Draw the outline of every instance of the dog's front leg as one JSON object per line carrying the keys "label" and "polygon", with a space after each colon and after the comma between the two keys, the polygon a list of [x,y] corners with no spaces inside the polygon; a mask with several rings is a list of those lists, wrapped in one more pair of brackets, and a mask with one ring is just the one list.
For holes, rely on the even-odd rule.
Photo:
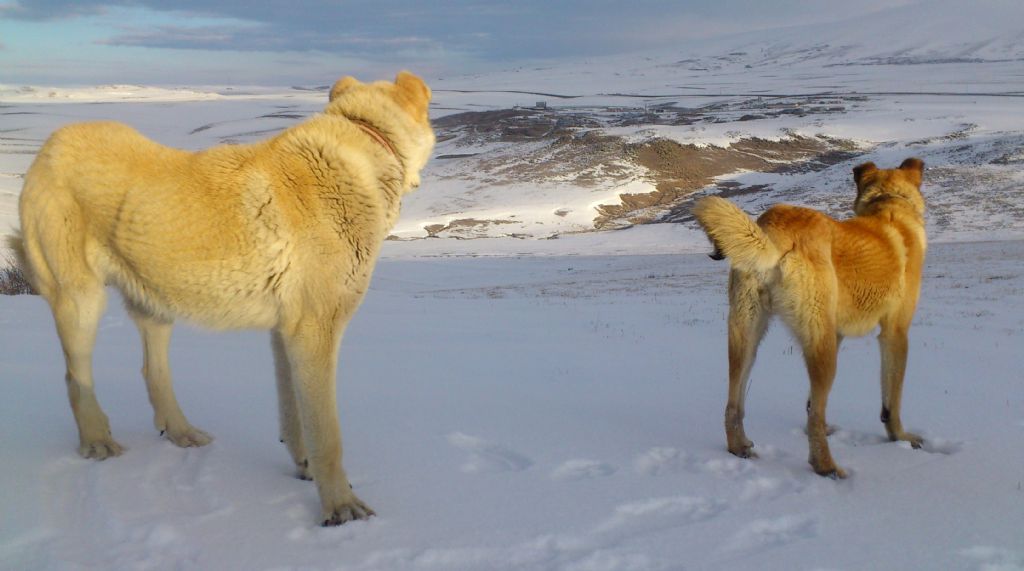
{"label": "dog's front leg", "polygon": [[348,521],[369,518],[375,513],[354,494],[342,465],[342,446],[337,410],[335,375],[341,332],[352,312],[348,312],[344,319],[334,322],[329,318],[322,319],[315,315],[302,318],[292,326],[279,330],[291,371],[291,376],[301,423],[302,439],[309,460],[309,473],[316,483],[322,506],[321,524],[327,526],[339,525]]}

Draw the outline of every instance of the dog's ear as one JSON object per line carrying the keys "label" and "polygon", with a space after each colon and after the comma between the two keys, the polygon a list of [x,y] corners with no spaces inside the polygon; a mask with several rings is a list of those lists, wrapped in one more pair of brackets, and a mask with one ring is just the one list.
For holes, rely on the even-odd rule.
{"label": "dog's ear", "polygon": [[879,170],[873,162],[867,162],[858,166],[853,169],[854,180],[858,187],[859,187],[866,176]]}
{"label": "dog's ear", "polygon": [[916,185],[920,186],[922,179],[924,163],[921,159],[911,157],[904,160],[900,167],[900,171],[904,171],[905,175],[904,176],[910,179]]}
{"label": "dog's ear", "polygon": [[920,159],[911,157],[913,158],[908,158],[901,163],[900,169],[909,170],[915,170],[923,172],[924,166],[924,162]]}
{"label": "dog's ear", "polygon": [[407,71],[401,71],[396,76],[395,83],[399,88],[408,98],[425,106],[431,100],[431,90],[421,78]]}
{"label": "dog's ear", "polygon": [[333,86],[330,91],[329,97],[329,101],[332,101],[342,93],[354,86],[361,83],[353,77],[347,76],[338,80]]}

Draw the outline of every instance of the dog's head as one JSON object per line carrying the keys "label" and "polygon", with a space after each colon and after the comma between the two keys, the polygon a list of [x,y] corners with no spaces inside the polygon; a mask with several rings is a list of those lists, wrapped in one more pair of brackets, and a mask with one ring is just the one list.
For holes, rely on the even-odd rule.
{"label": "dog's head", "polygon": [[432,151],[435,139],[429,120],[429,105],[431,98],[431,90],[422,79],[407,71],[400,71],[393,82],[383,81],[364,83],[348,75],[338,80],[331,89],[325,113],[342,115],[363,121],[377,128],[399,154],[406,169],[407,189],[417,187],[420,182],[419,172],[426,164]]}
{"label": "dog's head", "polygon": [[352,76],[347,76],[340,79],[332,86],[329,96],[329,103],[335,102],[342,95],[356,90],[375,91],[390,98],[398,104],[405,112],[425,126],[429,126],[428,111],[432,93],[430,89],[421,78],[407,71],[402,71],[397,74],[395,82],[381,81],[369,83],[362,83]]}
{"label": "dog's head", "polygon": [[924,164],[922,160],[915,158],[907,158],[897,169],[878,169],[874,163],[870,162],[859,165],[852,170],[857,188],[857,194],[854,205],[854,212],[858,215],[869,214],[884,205],[893,204],[889,201],[896,201],[910,204],[918,214],[924,215],[925,203],[920,190],[923,174]]}

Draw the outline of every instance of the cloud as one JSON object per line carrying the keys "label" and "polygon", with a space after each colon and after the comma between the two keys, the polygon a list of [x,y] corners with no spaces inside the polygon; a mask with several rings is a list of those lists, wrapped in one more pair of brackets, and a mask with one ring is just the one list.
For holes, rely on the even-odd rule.
{"label": "cloud", "polygon": [[[122,34],[106,40],[99,40],[99,44],[152,47],[188,47],[198,49],[225,48],[228,43],[235,42],[239,35],[237,28],[219,27],[201,27],[193,28],[170,26],[162,26],[155,29]],[[275,48],[280,46],[271,46]]]}
{"label": "cloud", "polygon": [[101,42],[106,45],[186,49],[259,51],[302,51],[321,50],[341,54],[373,51],[381,55],[391,50],[421,50],[427,53],[461,53],[484,60],[532,59],[553,56],[601,55],[669,46],[692,38],[838,17],[905,0],[862,0],[855,9],[844,0],[823,0],[811,11],[802,0],[688,0],[644,0],[628,3],[615,0],[519,0],[513,3],[500,0],[448,0],[439,3],[416,0],[305,0],[258,2],[244,0],[63,0],[19,0],[0,5],[0,17],[40,21],[103,16],[119,11],[146,9],[163,21],[113,33]]}
{"label": "cloud", "polygon": [[438,42],[428,38],[411,35],[407,36],[374,37],[367,35],[345,34],[329,34],[307,31],[290,34],[280,34],[266,24],[255,24],[244,26],[160,26],[153,28],[139,28],[128,30],[99,42],[104,45],[203,50],[264,51],[272,52],[289,51],[321,51],[354,53],[365,52],[377,52],[381,50],[434,49],[438,47]]}
{"label": "cloud", "polygon": [[101,15],[106,13],[104,5],[110,3],[104,2],[77,2],[57,0],[40,0],[29,2],[16,0],[0,4],[0,18],[33,21],[47,21],[73,19],[79,17]]}
{"label": "cloud", "polygon": [[[819,0],[810,11],[805,0],[640,0],[628,3],[616,0],[446,0],[439,2],[411,0],[174,0],[0,0],[0,21],[32,21],[34,33],[16,39],[4,38],[14,51],[37,54],[36,59],[89,52],[90,70],[111,62],[114,69],[101,74],[122,79],[153,73],[159,76],[195,77],[202,68],[209,77],[235,81],[242,76],[286,78],[318,77],[328,70],[341,68],[374,72],[410,66],[425,74],[444,75],[549,58],[575,58],[653,50],[686,50],[686,42],[730,33],[840,19],[913,0]],[[268,69],[270,62],[286,59],[304,63]],[[63,76],[88,71],[69,66]],[[39,41],[38,49],[21,49],[29,41]],[[38,70],[51,69],[47,62],[39,60]]]}

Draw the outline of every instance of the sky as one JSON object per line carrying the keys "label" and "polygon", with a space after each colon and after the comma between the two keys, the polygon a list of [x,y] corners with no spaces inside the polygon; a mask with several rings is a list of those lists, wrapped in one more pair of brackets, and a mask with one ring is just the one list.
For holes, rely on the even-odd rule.
{"label": "sky", "polygon": [[710,37],[778,27],[833,21],[908,3],[912,0],[655,0],[262,0],[0,0],[0,84],[55,85],[88,85],[118,83],[161,85],[322,85],[343,74],[384,78],[407,68],[429,78],[468,74],[543,60],[591,57],[666,49]]}

